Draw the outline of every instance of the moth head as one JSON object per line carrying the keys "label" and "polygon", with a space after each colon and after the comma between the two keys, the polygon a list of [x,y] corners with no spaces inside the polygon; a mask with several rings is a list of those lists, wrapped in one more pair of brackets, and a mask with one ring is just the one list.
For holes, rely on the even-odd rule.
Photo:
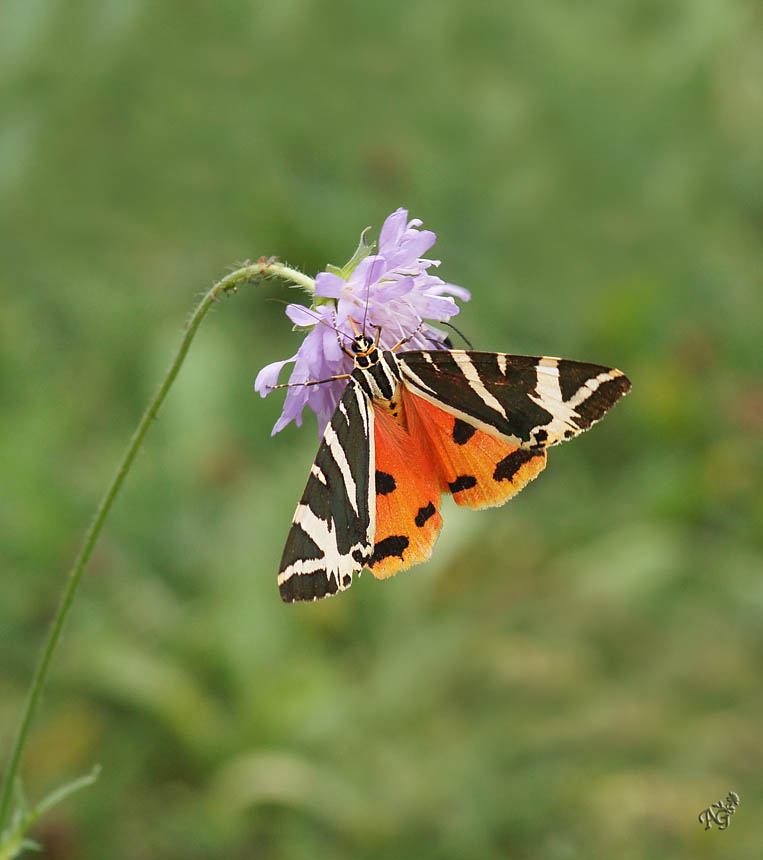
{"label": "moth head", "polygon": [[367,355],[375,349],[374,341],[365,335],[359,335],[352,341],[352,351],[357,355]]}

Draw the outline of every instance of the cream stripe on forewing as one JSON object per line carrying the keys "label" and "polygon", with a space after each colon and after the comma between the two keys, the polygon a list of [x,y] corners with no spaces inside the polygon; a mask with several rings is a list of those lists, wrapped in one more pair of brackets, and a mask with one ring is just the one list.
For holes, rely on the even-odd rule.
{"label": "cream stripe on forewing", "polygon": [[390,387],[393,392],[393,396],[400,379],[399,370],[399,366],[393,354],[390,351],[388,360],[383,357],[381,364]]}
{"label": "cream stripe on forewing", "polygon": [[552,371],[555,371],[555,374],[558,378],[558,366],[561,359],[557,357],[547,356],[543,356],[537,361],[537,366],[540,367],[547,368]]}
{"label": "cream stripe on forewing", "polygon": [[585,382],[572,397],[566,402],[575,407],[581,405],[604,383],[616,378],[625,375],[617,369],[612,369],[601,373]]}
{"label": "cream stripe on forewing", "polygon": [[[330,559],[340,561],[342,557],[338,550],[333,520],[324,520],[314,514],[308,505],[300,503],[297,507],[293,520],[293,525],[299,525],[315,544],[323,550],[324,556],[320,559],[300,559],[292,563],[278,575],[278,586],[295,574],[302,574],[311,572],[315,570],[325,570],[328,577],[337,577],[337,571],[341,568],[338,563],[331,564]],[[336,583],[341,583],[341,577]]]}
{"label": "cream stripe on forewing", "polygon": [[559,365],[560,359],[555,357],[542,357],[538,362],[536,368],[536,384],[535,391],[528,393],[528,397],[535,403],[549,412],[552,416],[552,420],[541,428],[547,433],[547,445],[555,444],[563,439],[566,431],[572,430],[576,435],[582,431],[575,419],[578,417],[574,405],[563,400],[559,372]]}
{"label": "cream stripe on forewing", "polygon": [[[367,462],[367,485],[362,487],[357,483],[352,475],[346,457],[344,461],[347,471],[337,460],[345,485],[346,493],[350,500],[355,512],[358,517],[361,506],[361,492],[366,493],[366,505],[368,513],[368,526],[365,537],[368,545],[367,549],[358,545],[354,546],[351,551],[358,549],[364,549],[364,557],[369,557],[373,550],[373,544],[375,533],[376,512],[375,507],[375,473],[374,469],[375,457],[374,416],[371,402],[365,392],[357,381],[351,381],[360,417],[363,422],[364,434],[367,444],[368,457]],[[344,407],[340,400],[343,414],[347,417]],[[335,460],[334,451],[330,449]],[[356,564],[356,570],[360,567]]]}
{"label": "cream stripe on forewing", "polygon": [[390,351],[385,351],[382,355],[382,360],[388,372],[395,379],[391,380],[393,389],[400,380],[400,366],[394,353]]}
{"label": "cream stripe on forewing", "polygon": [[540,428],[546,431],[548,445],[555,444],[570,436],[569,431],[577,435],[597,422],[589,419],[581,426],[581,417],[577,409],[587,401],[602,384],[624,375],[621,371],[614,369],[605,370],[584,382],[568,400],[563,399],[559,366],[560,358],[544,357],[539,360],[536,370],[536,391],[528,395],[530,399],[553,415],[552,421]]}
{"label": "cream stripe on forewing", "polygon": [[505,410],[499,401],[495,397],[486,387],[481,379],[477,370],[467,352],[452,352],[451,354],[455,362],[469,383],[471,388],[484,403],[508,421],[508,417]]}
{"label": "cream stripe on forewing", "polygon": [[[525,441],[516,436],[502,432],[493,425],[480,420],[474,416],[455,407],[450,403],[445,402],[427,387],[419,388],[420,382],[414,381],[415,374],[411,373],[411,379],[405,382],[413,393],[451,415],[480,430],[494,437],[503,439],[517,446],[525,446]],[[406,376],[409,372],[407,367],[403,367],[403,371]]]}
{"label": "cream stripe on forewing", "polygon": [[[376,513],[375,506],[375,472],[374,468],[375,458],[374,418],[371,402],[364,391],[358,384],[354,384],[353,392],[363,424],[368,453],[367,462],[367,486],[361,488],[351,475],[351,484],[346,484],[347,496],[352,491],[351,501],[357,515],[361,506],[360,492],[366,492],[366,506],[368,511],[369,521],[365,539],[370,546],[369,556],[373,549],[375,530]],[[344,479],[344,470],[340,467]],[[346,465],[350,475],[349,464]]]}
{"label": "cream stripe on forewing", "polygon": [[500,373],[504,376],[506,375],[507,357],[506,353],[497,353],[497,363]]}
{"label": "cream stripe on forewing", "polygon": [[317,464],[318,463],[313,463],[311,470],[311,474],[317,478],[324,486],[327,486],[327,481],[325,476],[323,472]]}
{"label": "cream stripe on forewing", "polygon": [[340,553],[337,544],[337,537],[333,519],[325,520],[317,516],[308,505],[300,503],[297,507],[292,523],[299,526],[324,553],[320,559],[297,559],[277,575],[279,586],[295,575],[304,575],[322,571],[326,573],[327,578],[335,580],[339,589],[344,590],[343,580],[346,575],[352,575],[359,567],[352,554],[360,550],[366,554],[367,548],[360,544],[353,545],[347,554]]}
{"label": "cream stripe on forewing", "polygon": [[595,377],[590,378],[583,383],[572,396],[564,400],[561,390],[561,382],[559,372],[559,358],[544,357],[539,360],[536,371],[537,384],[535,389],[538,393],[563,403],[573,408],[580,406],[604,383],[624,375],[619,369],[605,369]]}
{"label": "cream stripe on forewing", "polygon": [[376,529],[375,463],[375,441],[374,414],[372,405],[359,385],[354,393],[358,401],[359,411],[363,418],[368,449],[368,480],[366,489],[367,493],[367,505],[369,521],[366,538],[368,553],[366,557],[370,557],[373,552]]}
{"label": "cream stripe on forewing", "polygon": [[[419,378],[415,372],[411,370],[409,366],[406,363],[405,365],[401,365],[402,373],[406,376],[421,390],[436,396],[436,392]],[[427,358],[426,353],[423,353]]]}
{"label": "cream stripe on forewing", "polygon": [[[535,370],[536,376],[536,382],[535,391],[529,393],[530,398],[540,405],[542,399],[549,399],[560,403],[564,402],[561,391],[561,386],[558,367],[560,359],[553,357],[542,357],[538,362]],[[541,400],[537,399],[534,394],[540,396]]]}
{"label": "cream stripe on forewing", "polygon": [[357,487],[348,462],[341,444],[331,424],[328,424],[324,436],[324,440],[330,453],[341,473],[343,482],[347,490],[346,494],[357,516],[359,512],[358,507],[357,491]]}
{"label": "cream stripe on forewing", "polygon": [[[364,549],[359,545],[354,545],[348,555],[339,554],[334,545],[332,554],[318,559],[302,559],[295,561],[278,574],[277,581],[278,587],[294,576],[308,575],[319,572],[325,572],[327,579],[333,579],[337,582],[339,590],[345,590],[351,583],[343,584],[344,577],[360,571],[361,567],[354,559],[352,553]],[[342,561],[346,564],[338,564],[337,561]],[[370,558],[370,554],[363,557]]]}

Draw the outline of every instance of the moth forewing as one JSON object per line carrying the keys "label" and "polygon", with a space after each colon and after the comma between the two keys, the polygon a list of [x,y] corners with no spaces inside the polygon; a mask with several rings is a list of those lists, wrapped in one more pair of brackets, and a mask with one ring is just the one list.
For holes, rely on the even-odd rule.
{"label": "moth forewing", "polygon": [[373,411],[369,399],[354,380],[350,380],[324,433],[303,494],[294,516],[282,557],[278,579],[281,596],[285,602],[319,599],[350,587],[353,573],[359,572],[372,553],[375,533],[374,444]]}
{"label": "moth forewing", "polygon": [[442,350],[405,352],[396,356],[404,381],[421,397],[480,429],[525,448],[536,449],[548,447],[579,434],[601,418],[610,407],[630,389],[630,383],[621,371],[603,366],[549,357],[514,356],[509,354]]}

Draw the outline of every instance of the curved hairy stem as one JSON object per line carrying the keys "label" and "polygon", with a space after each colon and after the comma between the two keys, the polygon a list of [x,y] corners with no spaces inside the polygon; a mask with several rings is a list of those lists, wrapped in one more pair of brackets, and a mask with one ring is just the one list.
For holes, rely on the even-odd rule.
{"label": "curved hairy stem", "polygon": [[174,358],[165,377],[146,409],[130,441],[123,457],[91,521],[71,570],[34,674],[0,795],[0,834],[7,819],[15,781],[24,747],[48,674],[51,661],[80,583],[81,578],[106,519],[146,435],[181,367],[195,334],[211,306],[223,294],[234,292],[241,285],[270,277],[279,277],[297,284],[310,292],[314,291],[314,283],[311,278],[272,259],[261,258],[257,263],[245,265],[218,281],[205,295],[193,312]]}

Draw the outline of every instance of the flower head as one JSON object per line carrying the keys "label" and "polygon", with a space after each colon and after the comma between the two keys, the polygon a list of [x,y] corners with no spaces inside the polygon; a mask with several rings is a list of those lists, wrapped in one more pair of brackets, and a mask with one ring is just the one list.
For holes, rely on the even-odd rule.
{"label": "flower head", "polygon": [[273,390],[284,365],[294,362],[283,410],[272,431],[276,434],[292,420],[300,427],[305,406],[316,413],[320,435],[330,419],[346,385],[346,380],[335,380],[313,385],[302,384],[350,373],[353,367],[352,359],[341,349],[340,338],[349,343],[355,335],[351,320],[375,337],[380,330],[380,348],[389,349],[406,338],[406,349],[444,349],[446,334],[424,320],[445,321],[460,312],[453,296],[465,301],[471,296],[464,288],[447,283],[427,271],[441,262],[421,257],[433,245],[436,237],[432,231],[418,229],[422,222],[417,219],[408,220],[408,211],[400,208],[386,219],[380,233],[377,253],[372,255],[362,236],[358,251],[344,268],[329,267],[315,278],[315,299],[310,309],[298,304],[288,304],[286,314],[296,326],[306,329],[307,333],[295,356],[265,366],[256,377],[255,388],[263,397]]}

